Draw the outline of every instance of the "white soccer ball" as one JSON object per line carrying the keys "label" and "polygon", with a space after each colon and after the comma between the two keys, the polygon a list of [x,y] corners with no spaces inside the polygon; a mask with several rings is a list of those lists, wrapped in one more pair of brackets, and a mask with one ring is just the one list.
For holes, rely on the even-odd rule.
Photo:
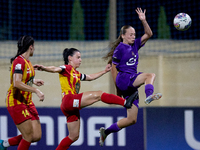
{"label": "white soccer ball", "polygon": [[181,31],[185,31],[185,30],[189,29],[192,23],[191,17],[187,14],[185,13],[180,13],[176,15],[174,19],[174,26],[177,30]]}

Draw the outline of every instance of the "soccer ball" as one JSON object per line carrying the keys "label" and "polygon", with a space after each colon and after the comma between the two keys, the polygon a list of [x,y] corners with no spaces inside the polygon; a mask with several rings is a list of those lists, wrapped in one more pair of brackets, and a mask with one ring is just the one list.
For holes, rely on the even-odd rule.
{"label": "soccer ball", "polygon": [[174,23],[173,21],[174,25],[174,27],[178,30],[180,31],[184,31],[190,28],[192,22],[191,18],[188,14],[184,13],[180,13],[176,15],[174,19]]}

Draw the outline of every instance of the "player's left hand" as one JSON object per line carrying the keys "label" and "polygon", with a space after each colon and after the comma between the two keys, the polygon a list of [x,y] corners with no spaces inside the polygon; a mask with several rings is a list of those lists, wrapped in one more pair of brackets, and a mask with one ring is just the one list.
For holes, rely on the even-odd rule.
{"label": "player's left hand", "polygon": [[136,11],[139,17],[139,18],[141,21],[146,20],[146,15],[145,17],[146,9],[144,9],[144,13],[141,8],[137,8]]}
{"label": "player's left hand", "polygon": [[107,64],[105,70],[107,72],[109,72],[111,69],[112,68],[110,64]]}
{"label": "player's left hand", "polygon": [[34,79],[33,82],[36,86],[40,86],[44,85],[44,81],[40,79]]}

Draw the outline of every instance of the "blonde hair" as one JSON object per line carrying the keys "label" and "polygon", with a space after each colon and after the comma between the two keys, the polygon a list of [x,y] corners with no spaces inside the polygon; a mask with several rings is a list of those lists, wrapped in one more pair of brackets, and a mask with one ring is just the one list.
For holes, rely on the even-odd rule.
{"label": "blonde hair", "polygon": [[115,40],[112,44],[111,42],[110,49],[110,50],[103,58],[104,60],[108,60],[108,64],[111,64],[112,62],[112,58],[114,51],[121,41],[122,43],[123,41],[122,36],[120,35],[125,35],[127,29],[128,29],[132,26],[128,25],[125,25],[121,28],[120,33],[120,34],[116,41]]}

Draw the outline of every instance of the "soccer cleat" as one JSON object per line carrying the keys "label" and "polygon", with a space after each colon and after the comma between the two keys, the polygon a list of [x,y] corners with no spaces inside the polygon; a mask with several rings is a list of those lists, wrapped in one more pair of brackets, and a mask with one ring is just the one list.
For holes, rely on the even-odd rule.
{"label": "soccer cleat", "polygon": [[106,128],[102,127],[101,126],[100,130],[99,134],[100,132],[100,137],[99,142],[100,146],[103,146],[104,144],[104,142],[107,136],[105,133],[105,129]]}
{"label": "soccer cleat", "polygon": [[145,100],[145,104],[149,104],[150,103],[154,100],[157,100],[161,98],[162,96],[162,94],[161,93],[157,93],[152,95],[151,95],[146,98]]}
{"label": "soccer cleat", "polygon": [[0,141],[0,150],[7,150],[7,148],[3,146],[3,142],[5,141],[1,140]]}
{"label": "soccer cleat", "polygon": [[132,94],[129,98],[126,99],[126,103],[125,103],[124,107],[128,109],[132,107],[133,101],[137,99],[138,97],[138,91],[136,91],[136,92]]}

